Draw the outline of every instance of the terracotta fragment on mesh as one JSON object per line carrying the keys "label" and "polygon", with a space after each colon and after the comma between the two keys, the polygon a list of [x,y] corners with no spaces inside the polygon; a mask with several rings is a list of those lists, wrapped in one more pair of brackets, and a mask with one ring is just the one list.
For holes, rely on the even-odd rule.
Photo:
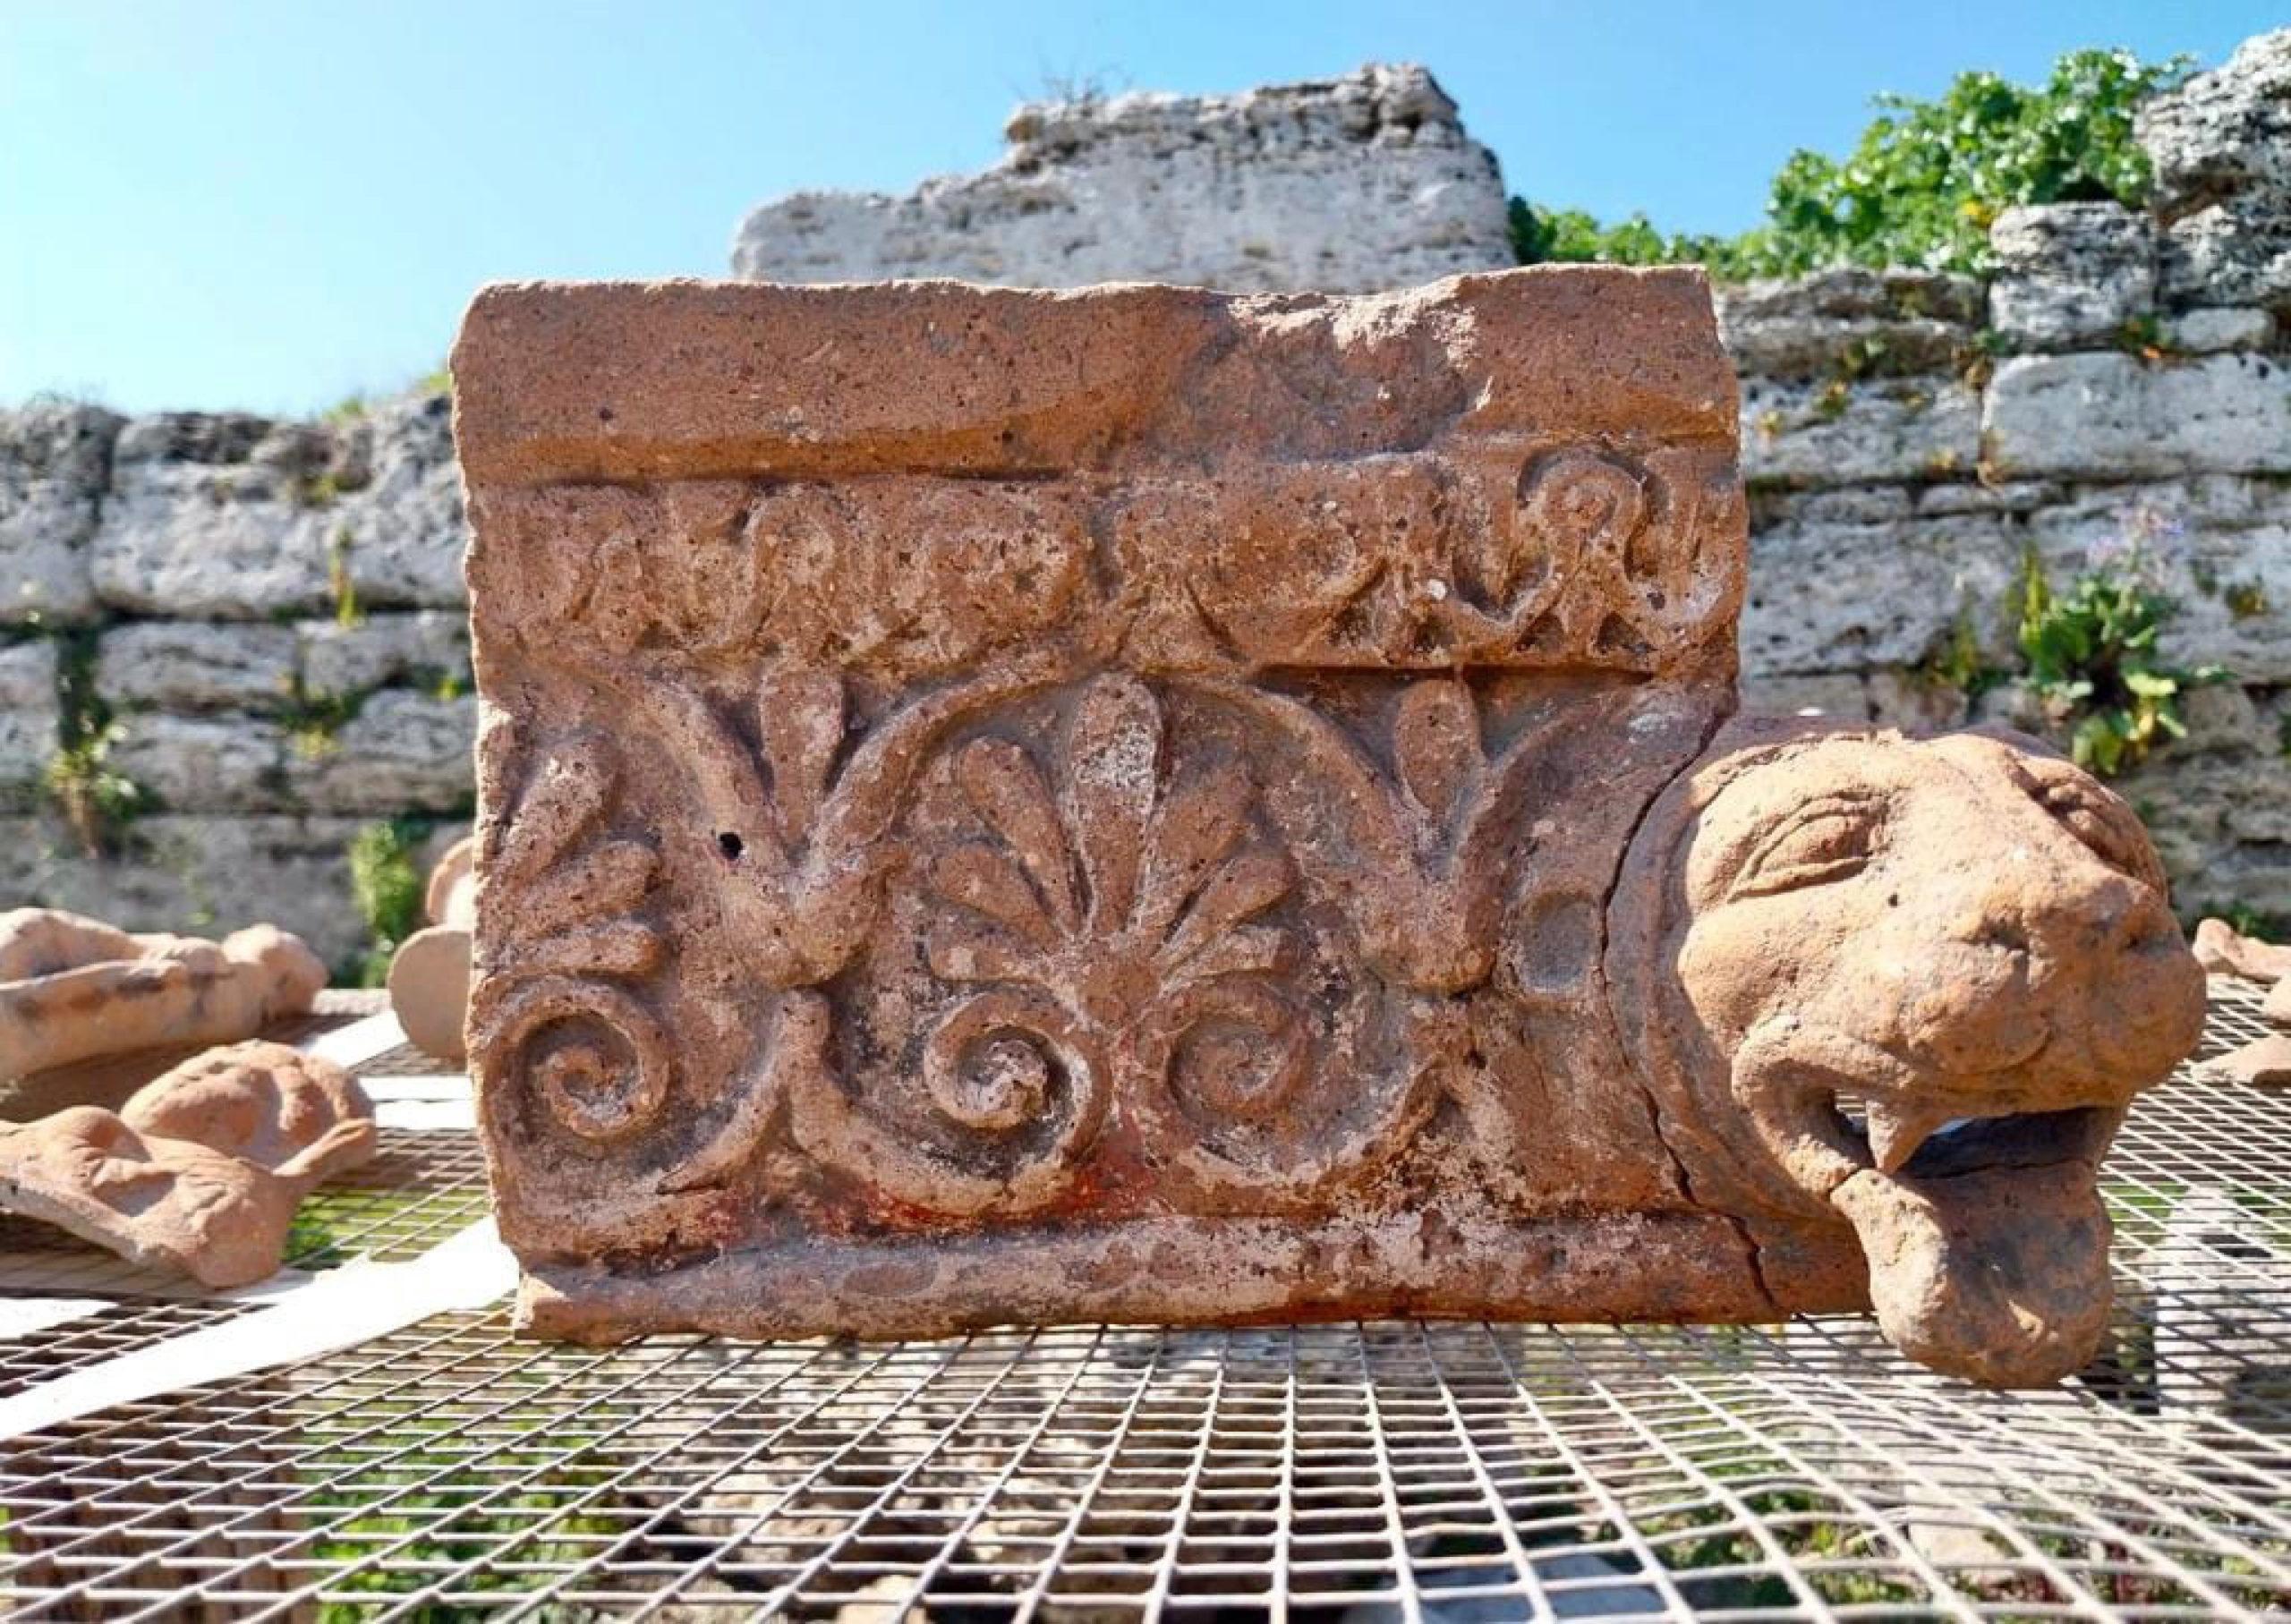
{"label": "terracotta fragment on mesh", "polygon": [[456,842],[434,866],[425,892],[429,925],[410,936],[393,956],[387,982],[393,1013],[414,1046],[437,1058],[454,1060],[464,1059],[464,1025],[470,985],[472,939],[475,920],[474,837]]}
{"label": "terracotta fragment on mesh", "polygon": [[186,1062],[139,1090],[118,1112],[77,1106],[27,1125],[0,1128],[0,1206],[61,1227],[141,1264],[181,1271],[216,1289],[250,1285],[277,1272],[299,1203],[323,1178],[370,1160],[378,1144],[371,1103],[360,1085],[337,1066],[276,1043],[255,1042],[218,1049]]}
{"label": "terracotta fragment on mesh", "polygon": [[248,1038],[286,1016],[305,1012],[328,979],[324,965],[297,938],[265,924],[234,931],[219,943],[166,934],[135,934],[62,910],[25,908],[0,914],[0,1076],[20,1076],[102,1056],[159,1048],[214,1044]]}
{"label": "terracotta fragment on mesh", "polygon": [[2051,1380],[2089,1352],[2108,1292],[2092,1168],[2133,1093],[2164,1076],[2201,1025],[2203,977],[2171,921],[2147,837],[2116,797],[2031,741],[1730,725],[1746,552],[1734,385],[1699,275],[1597,268],[1472,276],[1399,295],[1237,297],[1173,288],[508,286],[479,296],[454,356],[482,723],[472,1056],[504,1234],[524,1264],[527,1325],[598,1341],[675,1326],[763,1335],[915,1335],[1009,1321],[1242,1321],[1389,1314],[1747,1321],[1867,1305],[1916,1357],[1993,1382]]}
{"label": "terracotta fragment on mesh", "polygon": [[2240,932],[2224,920],[2208,916],[2199,922],[2193,943],[2193,953],[2208,973],[2234,976],[2270,987],[2291,975],[2291,946],[2266,941]]}

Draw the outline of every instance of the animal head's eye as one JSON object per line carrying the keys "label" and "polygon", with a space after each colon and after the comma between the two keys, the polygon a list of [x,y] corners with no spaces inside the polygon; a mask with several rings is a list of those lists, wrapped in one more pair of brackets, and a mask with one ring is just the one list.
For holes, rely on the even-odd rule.
{"label": "animal head's eye", "polygon": [[1862,797],[1829,797],[1800,807],[1754,847],[1728,891],[1729,898],[1769,895],[1841,880],[1860,872],[1877,852],[1884,827],[1882,802]]}
{"label": "animal head's eye", "polygon": [[2065,778],[2042,780],[2031,787],[2036,800],[2102,861],[2118,872],[2161,889],[2167,882],[2144,828],[2120,799],[2090,781]]}

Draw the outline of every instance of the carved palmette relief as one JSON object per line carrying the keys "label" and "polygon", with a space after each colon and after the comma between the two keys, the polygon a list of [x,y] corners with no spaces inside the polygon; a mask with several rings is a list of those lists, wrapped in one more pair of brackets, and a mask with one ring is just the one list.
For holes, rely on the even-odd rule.
{"label": "carved palmette relief", "polygon": [[1685,659],[1731,615],[1740,574],[1706,540],[1740,520],[1723,456],[1559,442],[1298,465],[1191,492],[1181,479],[745,485],[733,480],[521,494],[490,516],[559,565],[521,637],[543,667],[575,674],[583,722],[494,754],[487,797],[501,805],[472,1031],[505,1118],[591,1159],[625,1157],[665,1197],[835,1188],[886,1223],[957,1222],[1062,1212],[1310,1212],[1408,1155],[1444,1102],[1490,1168],[1481,1187],[1537,1201],[1537,1123],[1568,1108],[1505,1096],[1520,1041],[1488,1025],[1555,1012],[1553,1033],[1597,1025],[1597,906],[1644,771],[1599,818],[1588,860],[1563,859],[1542,802],[1602,728],[1656,725],[1652,760],[1682,761],[1708,729],[1708,707],[1632,710],[1644,672]]}

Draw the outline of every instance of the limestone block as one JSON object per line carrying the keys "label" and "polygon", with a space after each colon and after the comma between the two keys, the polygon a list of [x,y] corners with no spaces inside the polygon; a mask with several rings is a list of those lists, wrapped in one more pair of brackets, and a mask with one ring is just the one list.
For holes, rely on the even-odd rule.
{"label": "limestone block", "polygon": [[122,420],[99,407],[59,402],[37,402],[12,410],[0,409],[0,624],[72,624],[93,617],[98,607],[89,568],[89,548],[107,476],[111,449]]}
{"label": "limestone block", "polygon": [[342,522],[324,485],[330,455],[305,427],[245,416],[172,413],[133,420],[122,429],[114,451],[112,482],[92,545],[93,581],[106,604],[146,615],[254,619],[286,611],[313,611],[331,602],[334,537]]}
{"label": "limestone block", "polygon": [[407,613],[373,613],[345,625],[337,618],[298,622],[294,628],[302,683],[310,693],[353,695],[389,684],[409,682],[427,687],[450,678],[466,686],[469,679],[469,638],[466,615],[452,610],[428,610]]}
{"label": "limestone block", "polygon": [[100,640],[96,687],[105,701],[118,710],[153,707],[188,710],[273,709],[287,701],[294,688],[295,638],[290,627],[268,625],[156,620],[124,624],[107,630]]}
{"label": "limestone block", "polygon": [[2267,310],[2244,307],[2195,308],[2164,319],[2159,332],[2165,349],[2181,353],[2203,353],[2243,350],[2264,350],[2271,345],[2278,327],[2274,316]]}
{"label": "limestone block", "polygon": [[1776,674],[1746,671],[1739,685],[1743,714],[1759,717],[1822,717],[1857,723],[1869,719],[1865,679],[1852,673]]}
{"label": "limestone block", "polygon": [[2014,357],[2000,367],[1987,395],[1982,426],[1988,464],[2003,477],[2061,476],[2110,480],[2170,477],[2196,472],[2291,473],[2291,376],[2272,358],[2236,353],[2155,363],[2123,353]]}
{"label": "limestone block", "polygon": [[362,416],[371,437],[370,477],[354,495],[342,502],[342,527],[335,535],[343,553],[344,572],[362,609],[453,608],[466,602],[461,561],[467,544],[459,474],[454,457],[450,429],[451,396],[440,394],[417,394],[374,404]]}
{"label": "limestone block", "polygon": [[[2107,1247],[2092,1169],[2133,1092],[2163,1077],[2201,1029],[2203,975],[2176,935],[2153,851],[2128,806],[2057,758],[2010,742],[1786,722],[1731,724],[1745,527],[1730,374],[1698,275],[1555,267],[1467,278],[1389,297],[1251,299],[1145,285],[1060,295],[957,285],[496,287],[473,304],[454,356],[484,711],[472,1050],[503,1234],[524,1263],[526,1324],[599,1340],[667,1325],[760,1334],[914,1335],[1014,1320],[1205,1320],[1387,1312],[1732,1318],[1874,1300],[1888,1335],[1930,1365],[1994,1383],[2051,1381],[2089,1356],[2107,1316]],[[2003,518],[1927,521],[1959,553],[1986,558]],[[2078,1038],[2032,1057],[2024,1034],[2048,1024]]]}
{"label": "limestone block", "polygon": [[2291,298],[2291,30],[2281,30],[2245,40],[2225,64],[2144,104],[2136,119],[2137,136],[2151,160],[2156,208],[2168,224],[2163,281],[2167,295],[2184,302],[2283,307]]}
{"label": "limestone block", "polygon": [[1393,288],[1513,264],[1503,188],[1494,156],[1466,134],[1454,105],[1421,67],[1370,65],[1335,80],[1204,97],[1140,94],[1021,106],[1009,122],[1003,159],[984,174],[930,180],[911,195],[802,192],[755,209],[740,225],[733,248],[733,274],[746,280],[808,283],[945,276],[981,283],[1060,287],[1142,280],[1247,290]]}
{"label": "limestone block", "polygon": [[1915,490],[1911,506],[1919,516],[1934,517],[1978,513],[2027,513],[2063,500],[2062,487],[2048,481],[2029,480],[1966,481],[1926,485]]}
{"label": "limestone block", "polygon": [[0,804],[21,801],[39,785],[44,769],[59,744],[59,714],[56,684],[57,658],[55,644],[43,640],[0,646]]}
{"label": "limestone block", "polygon": [[1803,381],[1947,371],[1960,365],[1973,340],[1980,314],[1979,285],[1969,278],[1906,271],[1877,272],[1852,268],[1823,272],[1803,278],[1754,283],[1720,290],[1718,306],[1723,340],[1742,375]]}
{"label": "limestone block", "polygon": [[328,747],[294,752],[285,763],[286,780],[298,803],[315,812],[355,812],[388,816],[416,812],[445,812],[465,806],[473,792],[473,752],[478,725],[474,696],[446,700],[410,691],[385,690],[368,698],[355,716],[338,728]]}
{"label": "limestone block", "polygon": [[136,614],[264,620],[350,607],[452,607],[464,600],[459,569],[464,531],[448,429],[449,396],[417,395],[372,405],[342,421],[325,423],[279,422],[241,415],[174,413],[134,420],[121,430],[114,454],[112,483],[92,547],[94,582],[105,603]]}
{"label": "limestone block", "polygon": [[122,735],[110,750],[107,765],[154,795],[165,809],[184,812],[277,810],[288,805],[282,772],[290,751],[285,727],[273,718],[240,714],[190,715],[154,711],[128,716],[122,721]]}
{"label": "limestone block", "polygon": [[2291,309],[2291,205],[2280,197],[2251,197],[2209,204],[2172,220],[2159,252],[2159,285],[2164,298],[2179,302],[2227,302],[2263,306],[2278,310]]}
{"label": "limestone block", "polygon": [[1857,671],[1874,667],[1915,667],[1946,649],[1962,622],[1993,657],[2004,655],[1999,609],[2021,565],[2021,545],[2002,519],[1996,515],[1963,515],[1876,525],[1784,524],[1756,532],[1751,542],[1751,585],[1742,624],[1743,667],[1762,675]]}
{"label": "limestone block", "polygon": [[1975,468],[1980,449],[1979,395],[1957,379],[1868,379],[1858,382],[1793,383],[1746,378],[1742,396],[1744,476],[1755,485],[1815,487],[1911,482],[1966,476]]}
{"label": "limestone block", "polygon": [[1997,268],[1989,293],[1990,326],[2014,346],[2024,349],[2061,349],[2110,343],[2121,337],[2127,324],[2154,309],[2157,275],[2155,227],[2148,217],[2113,202],[2079,202],[2008,208],[1998,216],[1989,236]]}
{"label": "limestone block", "polygon": [[1754,531],[1785,525],[1813,526],[1862,526],[1908,520],[1916,506],[1916,494],[1909,486],[1877,485],[1803,490],[1767,488],[1752,498],[1751,521]]}
{"label": "limestone block", "polygon": [[1719,290],[1717,300],[1723,333],[1744,325],[1813,319],[1849,321],[1900,322],[1930,319],[1965,328],[1977,327],[1985,316],[1982,283],[1969,276],[1895,268],[1882,270],[1844,266],[1794,278],[1756,281]]}
{"label": "limestone block", "polygon": [[2270,916],[2291,914],[2291,768],[2278,749],[2164,752],[2121,780],[2121,787],[2147,821],[2172,879],[2175,906],[2188,916],[2247,907]]}

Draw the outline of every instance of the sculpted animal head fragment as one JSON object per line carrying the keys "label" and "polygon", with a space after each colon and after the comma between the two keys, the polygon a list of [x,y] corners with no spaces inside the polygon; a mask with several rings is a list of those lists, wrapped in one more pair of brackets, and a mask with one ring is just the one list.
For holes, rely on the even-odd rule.
{"label": "sculpted animal head fragment", "polygon": [[1625,940],[1610,968],[1640,991],[1641,1045],[1696,1193],[1738,1210],[1843,1216],[1869,1258],[1870,1294],[1888,1339],[1924,1362],[1997,1385],[2050,1382],[2089,1358],[2106,1321],[2108,1226],[2095,1188],[2095,1167],[2136,1092],[2159,1082],[2195,1042],[2204,1013],[2204,978],[2168,908],[2163,874],[2144,829],[2118,796],[2032,741],[1974,733],[1914,742],[1899,735],[1738,725],[1660,803],[1631,853],[1619,908],[1653,933]]}

